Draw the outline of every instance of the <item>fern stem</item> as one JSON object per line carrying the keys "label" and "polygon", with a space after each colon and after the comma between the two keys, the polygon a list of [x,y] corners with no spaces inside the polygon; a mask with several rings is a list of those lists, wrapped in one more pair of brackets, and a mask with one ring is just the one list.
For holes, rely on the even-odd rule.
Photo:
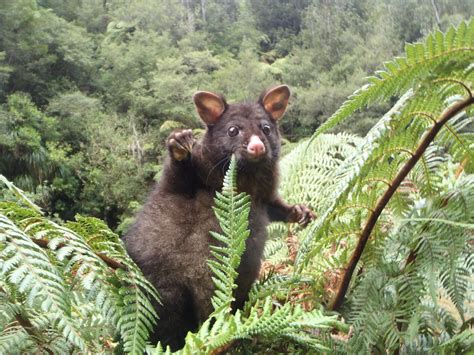
{"label": "fern stem", "polygon": [[361,257],[368,240],[382,212],[400,185],[422,156],[425,151],[444,125],[453,117],[474,103],[474,98],[471,95],[463,100],[458,102],[447,109],[444,112],[428,132],[424,136],[413,155],[408,160],[392,181],[389,187],[378,201],[373,211],[367,221],[361,233],[356,247],[346,268],[336,295],[330,308],[336,311],[340,309],[342,305],[350,283],[352,276]]}
{"label": "fern stem", "polygon": [[[41,333],[39,333],[30,321],[29,319],[19,314],[15,315],[15,319],[19,324],[26,332],[27,333],[35,339],[41,339]],[[45,347],[41,346],[40,347],[40,348],[50,355],[54,354],[51,350]]]}
{"label": "fern stem", "polygon": [[462,86],[469,96],[471,99],[473,96],[471,89],[465,84],[465,83],[460,80],[453,78],[441,78],[433,81],[433,83],[447,82],[451,82],[459,85]]}
{"label": "fern stem", "polygon": [[409,113],[408,116],[420,116],[428,118],[431,122],[436,123],[437,121],[430,113],[419,111],[416,111]]}
{"label": "fern stem", "polygon": [[[127,271],[128,271],[128,267],[121,262],[111,258],[102,253],[94,253],[111,268],[115,270],[117,269],[121,269]],[[43,248],[49,249],[49,241],[45,239],[36,239],[32,238],[32,241],[39,246]],[[62,248],[63,247],[67,245],[64,243],[59,243],[56,249]]]}
{"label": "fern stem", "polygon": [[[34,339],[40,339],[42,334],[38,331],[27,317],[19,313],[15,315],[15,319],[16,321],[25,331],[28,334]],[[51,350],[47,348],[41,347],[42,349],[50,355],[54,354]],[[0,288],[0,292],[5,293],[1,286]]]}
{"label": "fern stem", "polygon": [[233,340],[231,341],[216,349],[215,349],[209,353],[212,355],[214,355],[227,354],[231,348],[235,345],[236,341],[237,340]]}

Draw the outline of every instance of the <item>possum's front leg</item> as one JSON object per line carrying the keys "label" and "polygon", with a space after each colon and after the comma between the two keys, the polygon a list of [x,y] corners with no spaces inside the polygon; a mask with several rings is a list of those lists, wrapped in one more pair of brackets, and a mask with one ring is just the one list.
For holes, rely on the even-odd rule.
{"label": "possum's front leg", "polygon": [[284,202],[281,198],[277,197],[267,205],[267,210],[271,221],[275,221],[294,223],[298,223],[303,226],[305,226],[311,222],[315,218],[315,214],[305,205],[301,204],[290,205]]}
{"label": "possum's front leg", "polygon": [[175,194],[192,195],[194,192],[196,184],[196,169],[191,158],[193,148],[197,143],[190,129],[181,130],[171,133],[166,142],[166,144],[169,154],[169,156],[164,165],[163,172],[163,176],[161,182],[163,189],[167,192]]}

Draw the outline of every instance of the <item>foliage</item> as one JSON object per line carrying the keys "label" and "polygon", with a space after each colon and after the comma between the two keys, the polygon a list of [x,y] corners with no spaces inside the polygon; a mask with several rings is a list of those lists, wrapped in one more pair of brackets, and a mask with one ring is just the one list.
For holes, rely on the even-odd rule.
{"label": "foliage", "polygon": [[[359,351],[382,344],[392,351],[400,346],[403,351],[409,353],[421,348],[427,351],[431,348],[449,349],[448,342],[462,332],[467,315],[471,316],[472,310],[469,306],[471,294],[469,288],[472,272],[473,260],[471,247],[474,216],[472,208],[474,188],[474,180],[472,175],[467,176],[463,175],[458,178],[444,177],[440,184],[445,185],[441,194],[429,200],[423,199],[417,200],[405,218],[399,220],[370,261],[377,267],[370,267],[361,278],[350,299],[351,305],[351,322],[360,336],[351,338],[350,347]],[[474,343],[473,333],[464,340],[455,339],[451,342],[456,353],[468,350]],[[406,260],[411,251],[412,259]]]}
{"label": "foliage", "polygon": [[119,335],[126,352],[143,353],[149,332],[155,321],[156,317],[150,302],[152,298],[158,300],[157,294],[127,254],[119,238],[101,221],[94,218],[77,216],[76,221],[61,225],[42,216],[38,208],[2,176],[2,180],[22,198],[15,202],[1,201],[0,206],[0,295],[1,299],[0,352],[37,352],[58,353],[84,351],[98,352],[111,346],[110,342],[115,334]]}
{"label": "foliage", "polygon": [[[369,79],[370,83],[354,93],[328,121],[318,129],[308,144],[308,150],[319,143],[320,134],[369,104],[403,94],[398,103],[376,124],[348,158],[336,170],[334,184],[322,195],[329,203],[318,220],[305,230],[298,233],[299,247],[294,266],[295,274],[320,281],[313,286],[312,300],[325,299],[331,309],[339,310],[354,328],[354,335],[344,346],[344,351],[355,352],[386,351],[439,351],[443,349],[466,349],[472,346],[472,338],[457,336],[468,326],[466,313],[473,313],[469,305],[472,290],[467,286],[472,275],[471,245],[473,216],[470,209],[472,182],[472,82],[472,61],[474,57],[474,20],[447,31],[444,35],[439,32],[428,36],[425,43],[407,45],[406,56],[385,64],[386,70]],[[304,185],[305,178],[300,178],[301,190],[311,189],[313,184]],[[316,168],[312,172],[325,182],[325,176]],[[303,153],[301,161],[308,159]]]}
{"label": "foliage", "polygon": [[[265,87],[283,82],[291,86],[294,99],[281,125],[287,139],[296,141],[308,136],[334,112],[349,94],[362,85],[365,76],[371,75],[381,61],[401,53],[404,42],[418,40],[434,29],[446,29],[450,23],[459,23],[474,12],[473,2],[466,0],[420,2],[415,0],[377,1],[372,0],[354,1],[341,0],[329,2],[318,0],[278,1],[227,0],[91,1],[21,0],[0,2],[0,171],[18,186],[37,195],[37,203],[45,210],[69,221],[78,213],[103,218],[113,230],[124,231],[137,205],[141,203],[162,162],[168,122],[177,122],[177,126],[195,129],[201,128],[190,97],[197,90],[221,91],[230,100],[254,100]],[[362,114],[357,114],[337,129],[364,135],[392,102],[372,107]]]}
{"label": "foliage", "polygon": [[[379,73],[378,77],[370,78],[371,83],[355,93],[315,134],[330,128],[348,116],[353,112],[376,100],[386,99],[403,91],[411,90],[400,100],[399,104],[370,131],[364,143],[342,169],[347,169],[351,172],[340,184],[331,198],[334,202],[313,230],[303,242],[302,248],[308,251],[308,244],[314,241],[321,245],[328,242],[323,239],[343,231],[339,236],[357,235],[361,227],[360,221],[372,211],[382,193],[394,178],[402,166],[408,161],[407,157],[413,156],[421,139],[434,125],[447,106],[462,100],[472,79],[471,61],[473,57],[474,21],[467,24],[463,23],[457,30],[451,28],[444,37],[441,33],[429,36],[425,44],[407,45],[407,58],[401,58],[386,64],[387,71]],[[435,143],[439,150],[443,147],[454,157],[470,161],[473,153],[469,147],[471,135],[461,130],[471,122],[471,118],[461,113],[443,128]],[[436,178],[434,171],[439,162],[439,153],[433,148],[420,158],[422,163],[420,168],[413,170],[409,182],[427,198],[438,191],[433,183]],[[395,211],[404,212],[410,204],[402,192],[395,195],[391,202]],[[354,209],[358,210],[358,220],[353,220],[347,225],[344,221],[343,213],[354,214]],[[301,267],[308,259],[309,255],[304,252],[300,255]],[[465,168],[470,172],[471,168],[468,164]],[[317,235],[312,233],[318,227]]]}

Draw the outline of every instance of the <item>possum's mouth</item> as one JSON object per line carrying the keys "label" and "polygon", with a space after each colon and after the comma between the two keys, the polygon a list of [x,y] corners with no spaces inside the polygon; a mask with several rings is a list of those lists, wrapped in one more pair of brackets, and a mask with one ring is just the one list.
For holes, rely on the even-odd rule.
{"label": "possum's mouth", "polygon": [[257,156],[252,155],[247,152],[246,149],[241,149],[234,152],[234,153],[239,164],[244,164],[248,163],[253,165],[254,164],[260,163],[269,160],[268,151],[261,155]]}

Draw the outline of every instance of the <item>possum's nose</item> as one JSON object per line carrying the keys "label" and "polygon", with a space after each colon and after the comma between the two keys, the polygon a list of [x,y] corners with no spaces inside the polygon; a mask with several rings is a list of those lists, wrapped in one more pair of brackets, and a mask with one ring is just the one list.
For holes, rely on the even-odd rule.
{"label": "possum's nose", "polygon": [[252,135],[249,142],[247,146],[247,151],[250,155],[254,157],[258,157],[265,153],[265,146],[259,137],[255,135]]}

